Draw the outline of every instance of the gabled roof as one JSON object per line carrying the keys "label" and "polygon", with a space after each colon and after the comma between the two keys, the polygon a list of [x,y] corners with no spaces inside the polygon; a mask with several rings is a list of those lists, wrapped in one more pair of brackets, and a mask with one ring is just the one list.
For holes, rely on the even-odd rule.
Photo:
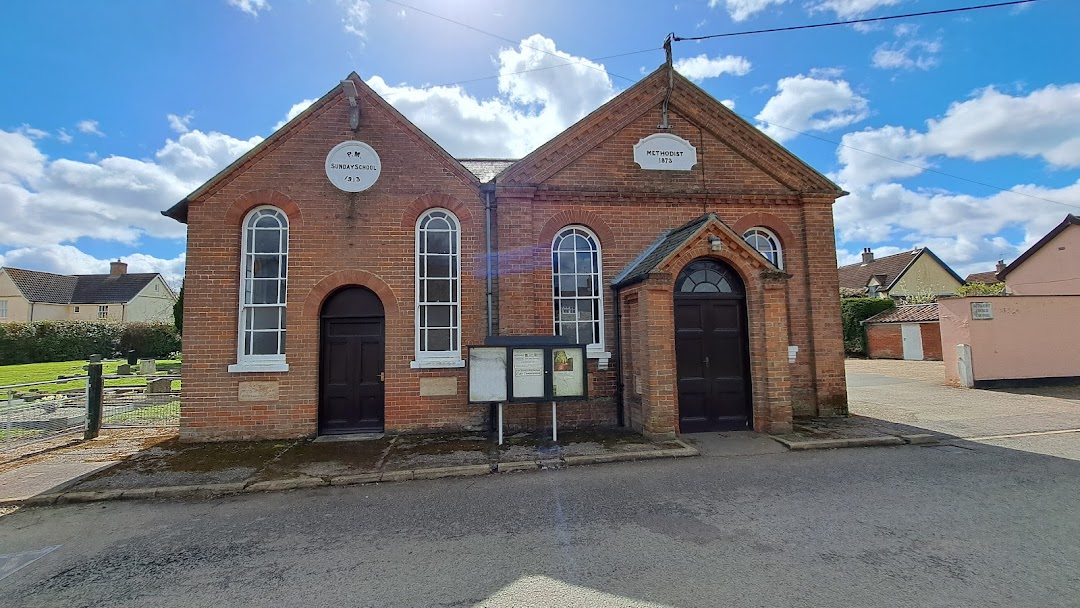
{"label": "gabled roof", "polygon": [[895,254],[876,259],[868,263],[859,263],[838,267],[839,284],[840,288],[861,289],[866,287],[871,278],[878,276],[881,287],[887,291],[901,278],[908,268],[914,264],[917,259],[923,255],[928,255],[955,278],[957,282],[963,283],[962,279],[947,265],[928,248],[918,248],[913,250]]}
{"label": "gabled roof", "polygon": [[[674,72],[672,93],[669,107],[712,135],[781,184],[795,192],[826,195],[836,197],[846,194],[841,188],[749,123],[678,72]],[[534,184],[543,182],[644,114],[655,111],[666,95],[669,72],[666,65],[661,65],[658,69],[630,87],[499,174],[498,181],[508,185]]]}
{"label": "gabled roof", "polygon": [[[216,190],[248,163],[274,149],[285,140],[287,135],[300,128],[306,121],[319,115],[332,105],[343,92],[340,82],[306,109],[194,191],[161,214],[187,224],[188,205],[192,202]],[[347,78],[356,84],[358,97],[367,97],[381,108],[397,118],[413,135],[436,151],[458,175],[479,187],[479,182],[476,176],[368,86],[355,71],[349,74]]]}
{"label": "gabled roof", "polygon": [[1070,213],[1064,220],[999,273],[997,275],[998,281],[1003,281],[1007,275],[1018,267],[1067,228],[1073,225],[1080,225],[1080,218]]}
{"label": "gabled roof", "polygon": [[654,270],[676,253],[710,224],[716,224],[719,229],[727,234],[731,241],[753,253],[762,265],[772,270],[778,270],[774,265],[758,252],[747,244],[735,233],[714,213],[710,212],[676,228],[665,231],[633,261],[612,280],[612,286],[617,288],[643,280]]}
{"label": "gabled roof", "polygon": [[927,304],[904,305],[895,307],[877,314],[863,321],[862,324],[877,323],[899,323],[926,322],[939,321],[939,315],[937,303],[925,303]]}
{"label": "gabled roof", "polygon": [[978,283],[990,285],[995,284],[999,282],[996,271],[986,271],[988,272],[973,273],[968,275],[965,280],[965,283],[969,284]]}
{"label": "gabled roof", "polygon": [[486,183],[495,178],[498,174],[517,162],[515,159],[493,159],[479,158],[477,159],[458,159],[461,164],[479,179],[480,183]]}
{"label": "gabled roof", "polygon": [[38,271],[13,268],[2,268],[29,302],[64,304],[105,304],[129,302],[159,275],[155,273],[127,273],[114,277],[109,274],[93,275],[62,275]]}

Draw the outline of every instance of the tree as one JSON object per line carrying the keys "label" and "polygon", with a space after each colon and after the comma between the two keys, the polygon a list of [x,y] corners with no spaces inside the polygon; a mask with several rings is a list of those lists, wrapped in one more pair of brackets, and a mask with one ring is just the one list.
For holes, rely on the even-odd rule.
{"label": "tree", "polygon": [[177,299],[177,300],[173,308],[174,324],[178,334],[182,335],[183,315],[184,283],[182,282]]}
{"label": "tree", "polygon": [[899,303],[901,305],[927,304],[936,302],[939,296],[929,289],[924,289],[901,297]]}
{"label": "tree", "polygon": [[971,296],[996,296],[1005,295],[1005,285],[1003,282],[993,283],[994,284],[976,283],[965,284],[956,290],[957,295],[962,297]]}

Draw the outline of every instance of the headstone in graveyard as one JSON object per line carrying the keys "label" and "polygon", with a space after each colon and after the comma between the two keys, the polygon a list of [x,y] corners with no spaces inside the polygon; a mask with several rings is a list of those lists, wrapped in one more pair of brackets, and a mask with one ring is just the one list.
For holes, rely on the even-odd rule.
{"label": "headstone in graveyard", "polygon": [[156,394],[161,393],[170,393],[172,380],[168,378],[158,378],[149,380],[147,384],[147,393],[152,393]]}
{"label": "headstone in graveyard", "polygon": [[132,373],[130,365],[126,364],[120,364],[117,368],[117,375],[131,375]]}
{"label": "headstone in graveyard", "polygon": [[156,359],[141,359],[139,362],[139,370],[141,374],[146,375],[152,374],[157,372],[156,363]]}

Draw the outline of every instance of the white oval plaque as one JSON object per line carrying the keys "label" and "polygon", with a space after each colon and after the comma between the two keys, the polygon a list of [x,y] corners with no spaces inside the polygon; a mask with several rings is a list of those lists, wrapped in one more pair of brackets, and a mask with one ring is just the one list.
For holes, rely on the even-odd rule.
{"label": "white oval plaque", "polygon": [[381,174],[381,161],[375,150],[368,144],[358,141],[345,141],[335,146],[326,157],[325,170],[328,178],[332,184],[341,190],[348,192],[358,192],[363,191],[371,187]]}
{"label": "white oval plaque", "polygon": [[690,171],[697,163],[697,156],[696,149],[689,141],[669,133],[656,133],[640,140],[633,148],[634,160],[642,169],[655,170]]}

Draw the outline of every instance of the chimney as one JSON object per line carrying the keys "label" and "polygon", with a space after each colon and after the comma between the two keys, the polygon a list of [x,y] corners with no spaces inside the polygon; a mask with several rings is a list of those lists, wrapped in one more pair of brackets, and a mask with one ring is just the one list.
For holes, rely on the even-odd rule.
{"label": "chimney", "polygon": [[996,264],[996,273],[1000,273],[1004,270],[1006,266],[1003,260],[998,260]]}
{"label": "chimney", "polygon": [[124,263],[119,259],[116,261],[110,263],[110,278],[116,278],[122,275],[126,274],[128,265]]}
{"label": "chimney", "polygon": [[874,258],[871,248],[864,248],[862,254],[862,263],[867,264],[873,262]]}

